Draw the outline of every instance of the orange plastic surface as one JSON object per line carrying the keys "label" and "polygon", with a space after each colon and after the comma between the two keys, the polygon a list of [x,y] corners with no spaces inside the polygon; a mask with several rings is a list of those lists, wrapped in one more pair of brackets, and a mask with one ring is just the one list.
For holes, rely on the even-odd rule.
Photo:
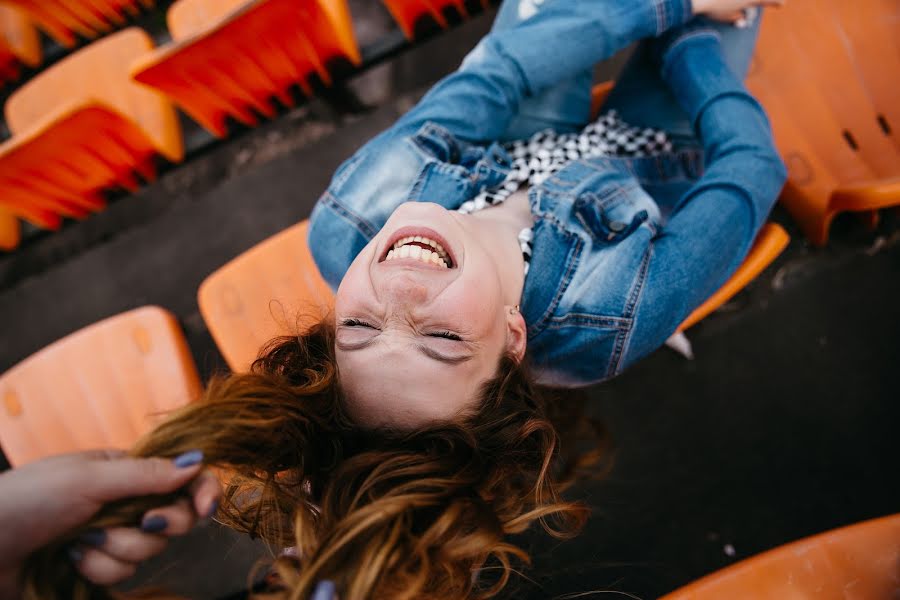
{"label": "orange plastic surface", "polygon": [[171,6],[167,13],[167,26],[172,39],[176,41],[181,41],[214,29],[232,14],[249,5],[248,0],[191,0],[177,2]]}
{"label": "orange plastic surface", "polygon": [[76,45],[79,37],[85,39],[93,39],[125,24],[127,18],[136,16],[142,8],[151,8],[154,4],[154,0],[4,0],[27,11],[34,21],[61,45],[71,47]]}
{"label": "orange plastic surface", "polygon": [[451,24],[448,20],[447,12],[456,12],[461,18],[466,18],[488,7],[490,3],[486,0],[383,0],[386,7],[400,27],[407,39],[412,40],[416,37],[417,23],[420,19],[427,19],[442,29],[448,28]]}
{"label": "orange plastic surface", "polygon": [[201,385],[191,356],[176,319],[169,312],[157,307],[142,307],[99,322],[78,331],[44,348],[0,376],[0,445],[12,465],[18,466],[52,454],[96,448],[128,448],[166,413],[199,397]]}
{"label": "orange plastic surface", "polygon": [[34,67],[38,66],[42,59],[42,50],[38,33],[35,27],[25,13],[17,7],[4,4],[0,4],[0,85],[18,79],[23,65]]}
{"label": "orange plastic surface", "polygon": [[361,59],[345,0],[250,0],[236,10],[234,1],[215,3],[208,0],[181,0],[170,9],[173,34],[178,33],[176,41],[135,64],[131,70],[135,79],[161,91],[178,104],[193,118],[216,136],[223,137],[228,133],[226,121],[229,117],[248,126],[258,125],[260,115],[269,119],[277,113],[272,98],[287,106],[295,105],[290,89],[297,84],[308,97],[313,94],[313,80],[331,85],[333,66],[343,61],[359,66]]}
{"label": "orange plastic surface", "polygon": [[176,114],[170,103],[159,94],[131,81],[127,70],[131,61],[152,49],[152,41],[141,29],[131,28],[98,41],[48,69],[14,93],[5,106],[7,123],[14,136],[0,147],[0,206],[42,227],[57,228],[63,216],[79,218],[104,207],[101,191],[114,185],[134,190],[140,185],[135,172],[147,181],[155,179],[153,157],[158,154],[173,162],[183,159],[183,146]]}
{"label": "orange plastic surface", "polygon": [[887,600],[900,597],[900,513],[838,529],[783,546],[743,561],[699,580],[660,599],[665,600],[757,600],[763,599],[792,600]]}
{"label": "orange plastic surface", "polygon": [[319,273],[310,253],[307,243],[308,221],[303,221],[262,242],[231,261],[209,276],[200,286],[198,298],[201,314],[212,336],[231,369],[236,372],[246,371],[264,344],[276,336],[295,334],[327,315],[333,307],[333,293]]}
{"label": "orange plastic surface", "polygon": [[596,119],[598,117],[603,104],[609,95],[615,84],[614,80],[596,84],[592,89],[591,111],[592,119]]}
{"label": "orange plastic surface", "polygon": [[14,250],[19,244],[21,240],[21,228],[18,218],[8,211],[0,209],[0,250],[9,251]]}
{"label": "orange plastic surface", "polygon": [[793,0],[780,9],[767,11],[761,29],[757,53],[747,83],[764,105],[772,122],[777,144],[789,169],[789,180],[781,199],[813,244],[825,245],[831,221],[839,211],[868,211],[900,203],[900,195],[883,192],[849,195],[835,195],[836,190],[900,177],[900,85],[900,46],[897,37],[900,4],[892,0],[861,0],[847,3],[840,0]]}
{"label": "orange plastic surface", "polygon": [[683,331],[689,328],[723,305],[751,282],[783,252],[790,240],[789,234],[779,225],[774,223],[766,223],[758,235],[750,251],[743,262],[721,288],[690,314],[684,322],[679,326],[678,331]]}

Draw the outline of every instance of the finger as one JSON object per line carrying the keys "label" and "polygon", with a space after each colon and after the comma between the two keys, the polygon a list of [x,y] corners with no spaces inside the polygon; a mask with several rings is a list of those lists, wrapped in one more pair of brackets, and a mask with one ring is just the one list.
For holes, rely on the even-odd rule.
{"label": "finger", "polygon": [[106,448],[104,449],[93,449],[69,454],[69,456],[78,456],[95,460],[109,460],[122,458],[127,455],[126,451],[119,449]]}
{"label": "finger", "polygon": [[189,531],[199,519],[193,508],[193,501],[188,498],[181,498],[174,504],[150,510],[144,516],[141,523],[141,530],[146,533],[158,534],[168,536],[176,536],[183,535]]}
{"label": "finger", "polygon": [[188,492],[193,499],[193,504],[195,512],[202,518],[208,518],[214,515],[218,507],[219,501],[222,496],[222,486],[217,476],[211,470],[205,470],[192,481],[188,487]]}
{"label": "finger", "polygon": [[126,497],[170,493],[185,485],[202,470],[202,452],[192,451],[170,460],[161,458],[118,458],[107,460],[101,460],[91,463],[89,476],[85,478],[84,487],[82,493],[100,502],[108,502]]}
{"label": "finger", "polygon": [[[82,537],[81,541],[97,550],[105,553],[115,559],[125,562],[138,563],[162,552],[166,546],[168,540],[162,536],[143,532],[136,528],[117,527],[93,532]],[[96,534],[103,532],[102,537]]]}
{"label": "finger", "polygon": [[70,552],[70,558],[75,562],[77,570],[87,579],[99,585],[113,585],[131,577],[136,572],[136,564],[119,560],[98,549],[76,546]]}

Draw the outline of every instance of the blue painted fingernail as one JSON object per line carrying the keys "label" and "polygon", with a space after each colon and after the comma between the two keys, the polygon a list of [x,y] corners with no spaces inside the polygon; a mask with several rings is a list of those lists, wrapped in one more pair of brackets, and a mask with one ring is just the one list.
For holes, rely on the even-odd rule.
{"label": "blue painted fingernail", "polygon": [[178,468],[184,468],[191,467],[203,461],[203,452],[199,450],[194,450],[182,454],[173,460],[174,465]]}
{"label": "blue painted fingernail", "polygon": [[166,529],[168,525],[167,519],[160,515],[156,515],[144,518],[141,524],[141,530],[147,533],[158,533]]}
{"label": "blue painted fingernail", "polygon": [[333,600],[335,593],[335,583],[329,580],[321,580],[317,585],[312,595],[311,600]]}
{"label": "blue painted fingernail", "polygon": [[216,513],[219,505],[219,501],[218,500],[214,500],[211,505],[207,512],[206,517],[206,518],[210,518],[214,516]]}
{"label": "blue painted fingernail", "polygon": [[71,546],[73,547],[68,548],[67,552],[70,559],[71,560],[76,563],[81,561],[84,555],[82,550],[76,546]]}
{"label": "blue painted fingernail", "polygon": [[92,529],[85,532],[78,537],[79,541],[84,544],[97,547],[101,546],[105,543],[107,535],[104,529]]}

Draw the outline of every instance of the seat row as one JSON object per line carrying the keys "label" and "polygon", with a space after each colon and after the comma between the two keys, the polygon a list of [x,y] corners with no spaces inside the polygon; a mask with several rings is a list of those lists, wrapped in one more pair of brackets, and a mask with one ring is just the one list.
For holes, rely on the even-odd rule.
{"label": "seat row", "polygon": [[[156,0],[4,0],[0,7],[0,84],[17,80],[21,66],[37,67],[41,59],[41,48],[36,26],[43,30],[56,42],[66,48],[73,48],[82,40],[93,40],[124,26],[142,13],[155,9]],[[445,28],[489,6],[489,0],[386,0],[385,4],[409,39],[438,28]],[[243,1],[233,2],[206,3],[217,13],[249,2]]]}
{"label": "seat row", "polygon": [[[100,40],[44,72],[11,97],[4,110],[13,138],[0,147],[0,233],[10,232],[0,246],[15,247],[18,216],[44,228],[57,229],[65,217],[80,218],[103,207],[103,190],[110,187],[134,188],[155,176],[154,162],[160,157],[174,163],[182,160],[184,151],[173,102],[216,136],[227,136],[230,122],[251,126],[275,114],[277,104],[292,105],[298,93],[306,96],[362,63],[345,0],[179,0],[168,10],[168,26],[174,42],[156,50],[147,34],[134,27]],[[840,211],[859,211],[874,225],[878,209],[900,203],[900,87],[894,84],[900,73],[900,6],[893,0],[860,0],[851,6],[838,2],[817,3],[807,0],[767,13],[748,83],[769,111],[779,147],[789,167],[790,178],[782,200],[813,244],[825,244],[832,219]],[[384,0],[408,36],[430,23],[440,27],[484,7],[482,0]]]}
{"label": "seat row", "polygon": [[[278,105],[293,106],[299,97],[314,95],[319,88],[331,85],[335,77],[359,67],[362,61],[345,0],[178,0],[166,14],[172,42],[158,49],[142,29],[130,27],[96,42],[59,62],[16,91],[5,105],[6,120],[13,137],[0,148],[0,248],[13,249],[19,242],[18,216],[44,229],[58,229],[64,218],[82,218],[104,207],[103,192],[109,188],[136,189],[142,181],[153,181],[158,158],[177,164],[185,155],[175,105],[216,136],[225,137],[232,123],[251,127],[275,115]],[[448,27],[451,14],[460,18],[481,10],[488,4],[455,1],[385,0],[388,7],[410,37],[430,23]]]}

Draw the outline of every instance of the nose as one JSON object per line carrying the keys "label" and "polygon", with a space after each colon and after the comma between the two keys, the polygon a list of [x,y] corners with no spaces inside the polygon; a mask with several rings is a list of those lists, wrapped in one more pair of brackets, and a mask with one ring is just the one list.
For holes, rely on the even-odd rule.
{"label": "nose", "polygon": [[381,291],[382,301],[390,302],[402,305],[416,306],[424,303],[428,300],[429,294],[428,287],[421,281],[409,274],[401,272],[386,278],[383,282]]}

